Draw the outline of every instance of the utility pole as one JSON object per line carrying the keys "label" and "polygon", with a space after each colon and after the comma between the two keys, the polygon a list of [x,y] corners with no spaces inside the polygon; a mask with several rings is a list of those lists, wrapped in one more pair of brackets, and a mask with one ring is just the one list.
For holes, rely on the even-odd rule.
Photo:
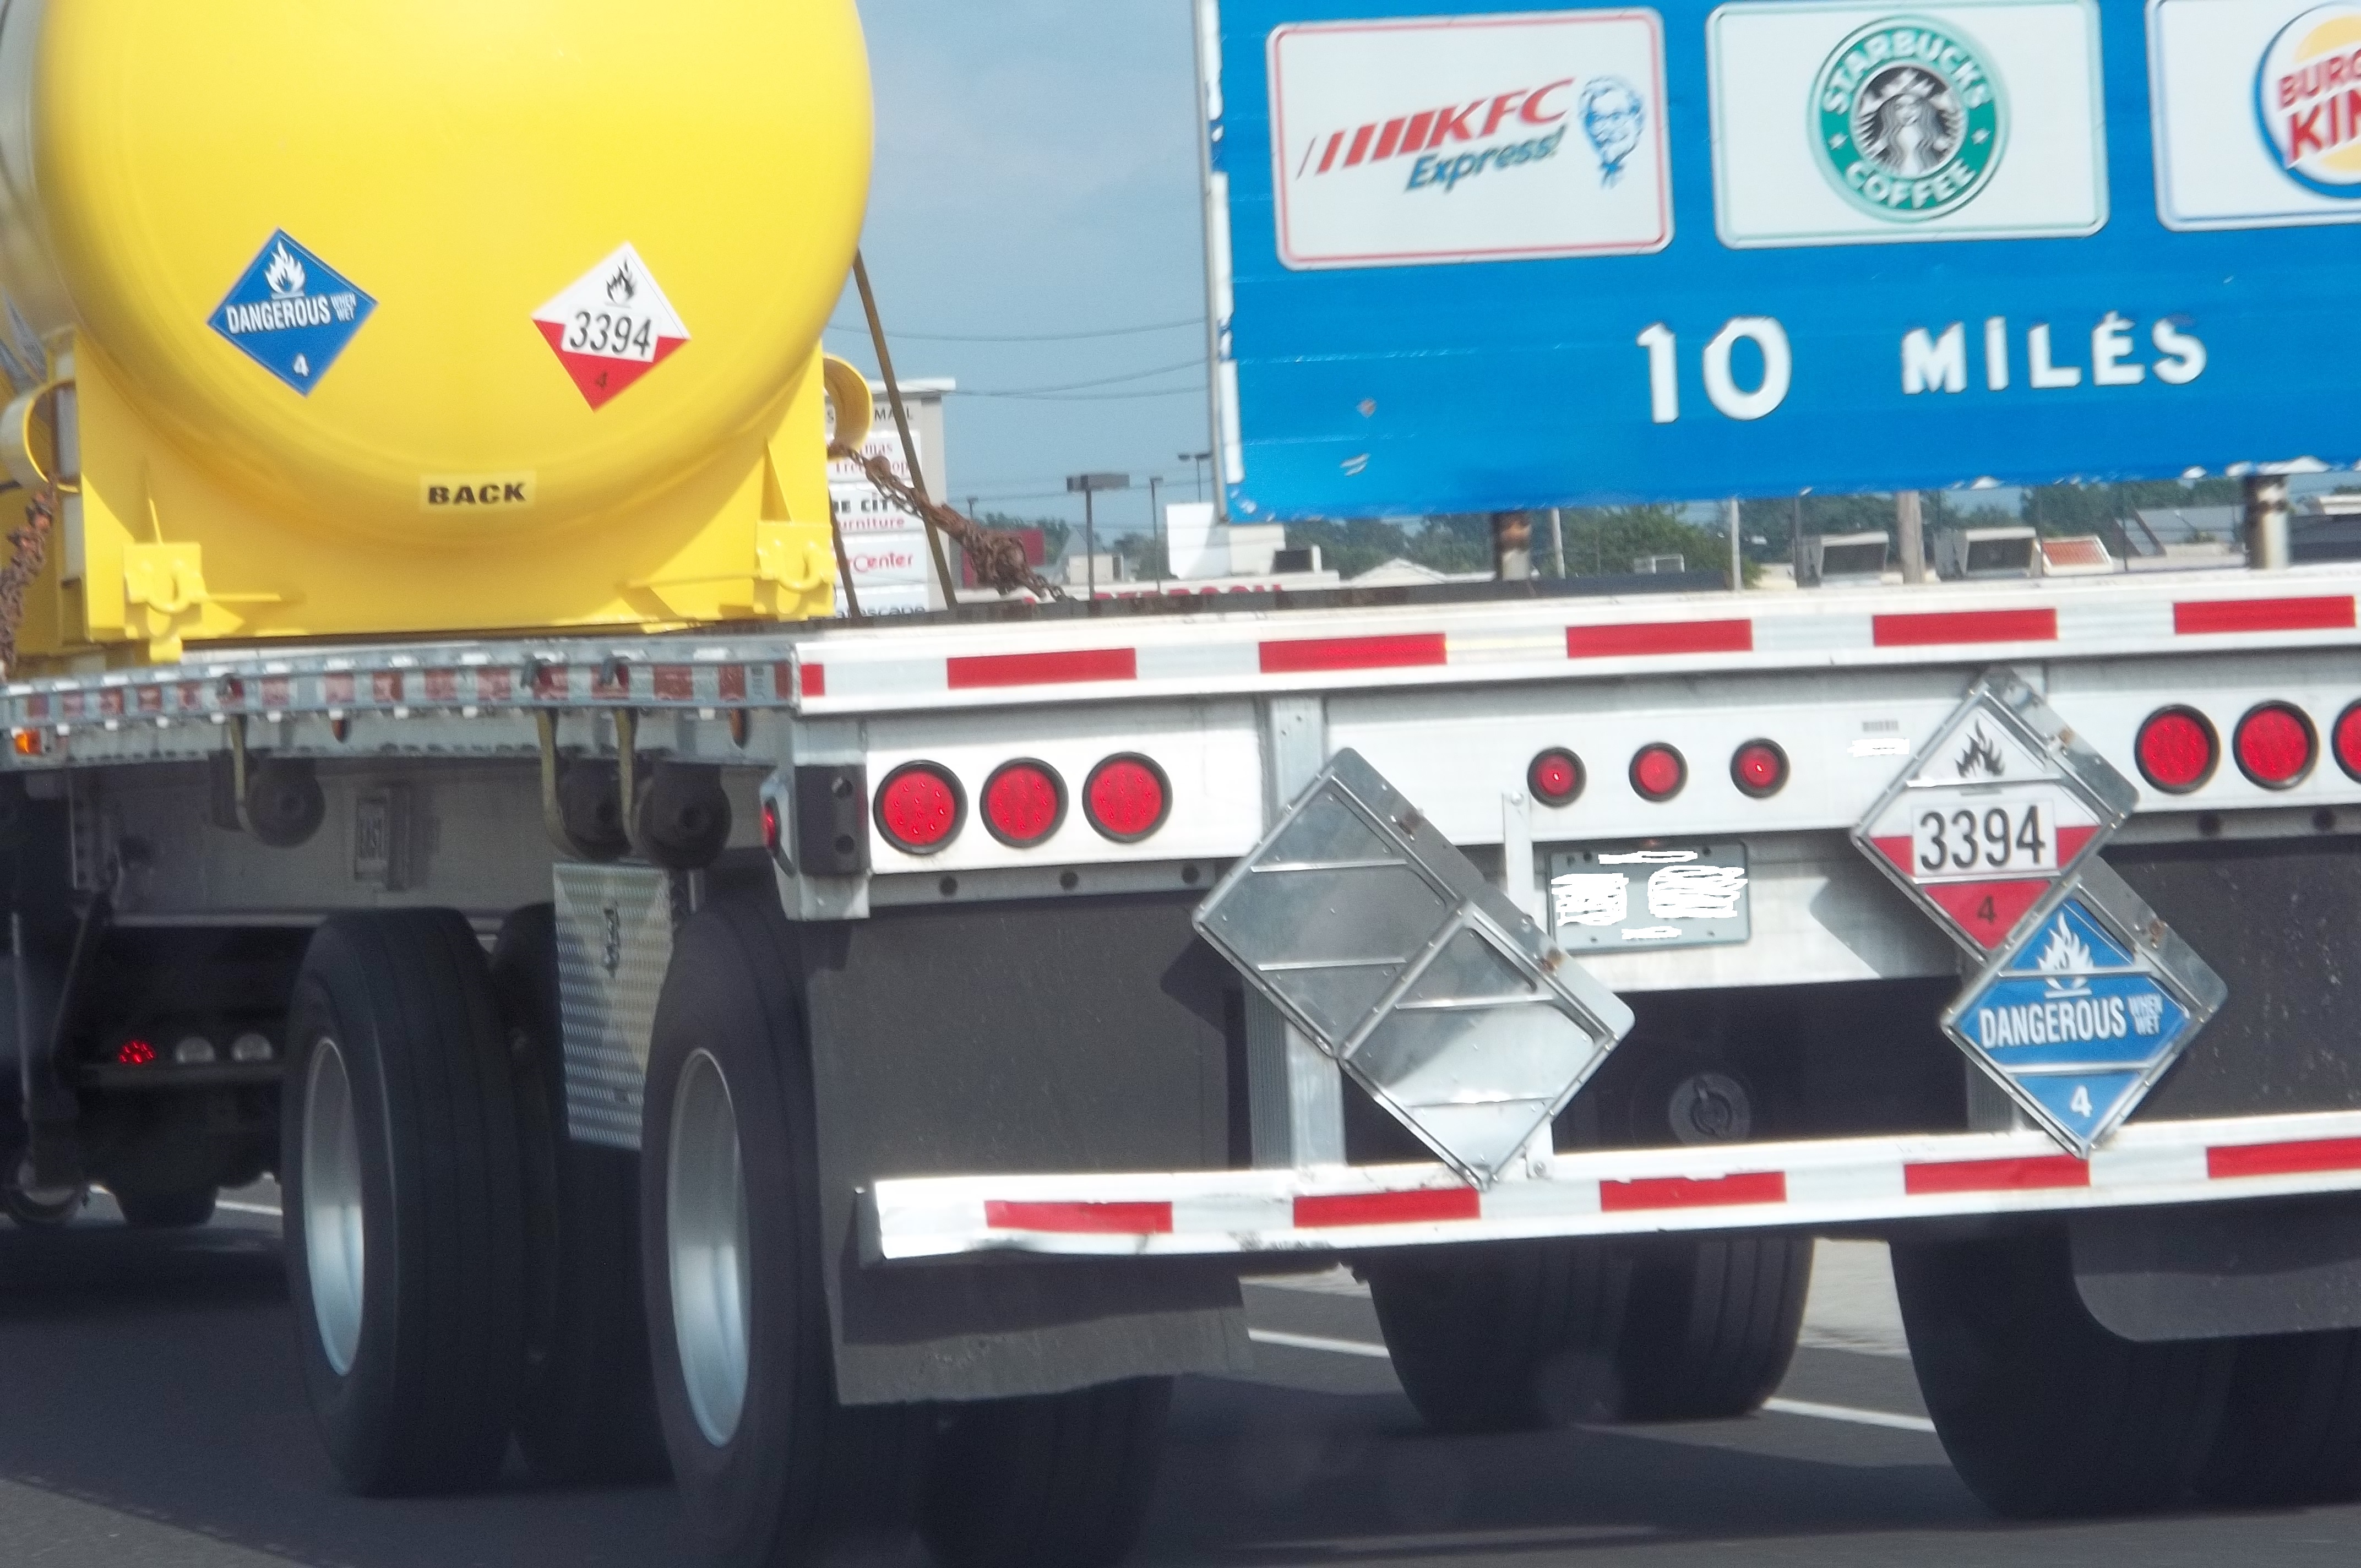
{"label": "utility pole", "polygon": [[[1161,481],[1159,476],[1150,476],[1148,482],[1150,500],[1151,550],[1156,550],[1160,543],[1161,535],[1160,527],[1161,515],[1159,504],[1159,491]],[[1157,572],[1157,580],[1161,581],[1164,575],[1163,565],[1159,562]]]}
{"label": "utility pole", "polygon": [[1916,490],[1896,491],[1896,513],[1900,547],[1902,574],[1905,584],[1923,584],[1926,580],[1926,563],[1921,496]]}
{"label": "utility pole", "polygon": [[1553,507],[1550,511],[1551,534],[1554,572],[1557,578],[1564,579],[1567,576],[1561,508]]}
{"label": "utility pole", "polygon": [[1067,490],[1084,495],[1085,510],[1086,602],[1095,606],[1095,544],[1093,499],[1095,494],[1104,491],[1128,489],[1131,484],[1129,475],[1100,472],[1071,476],[1067,480]]}
{"label": "utility pole", "polygon": [[1743,569],[1741,541],[1741,508],[1738,499],[1732,498],[1725,501],[1725,515],[1729,538],[1730,592],[1741,591],[1743,587]]}

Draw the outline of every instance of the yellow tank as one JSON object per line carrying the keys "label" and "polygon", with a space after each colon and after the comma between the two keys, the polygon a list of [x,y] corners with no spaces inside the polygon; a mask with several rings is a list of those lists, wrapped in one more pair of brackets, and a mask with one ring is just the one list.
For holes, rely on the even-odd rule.
{"label": "yellow tank", "polygon": [[873,136],[865,51],[851,0],[54,0],[0,10],[0,367],[17,394],[0,432],[12,475],[60,491],[57,532],[20,628],[21,662],[52,667],[178,659],[184,641],[548,628],[648,627],[828,614],[835,576],[829,527],[819,333],[845,280],[863,215]]}

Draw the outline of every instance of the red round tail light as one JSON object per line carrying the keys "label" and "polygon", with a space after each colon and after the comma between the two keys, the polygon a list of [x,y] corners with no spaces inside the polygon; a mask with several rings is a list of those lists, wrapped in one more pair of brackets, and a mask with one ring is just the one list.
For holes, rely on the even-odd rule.
{"label": "red round tail light", "polygon": [[1543,751],[1533,758],[1528,768],[1528,787],[1532,796],[1548,806],[1562,806],[1571,803],[1581,794],[1586,781],[1582,763],[1576,755],[1562,747]]}
{"label": "red round tail light", "polygon": [[1783,748],[1769,740],[1755,740],[1741,745],[1732,756],[1731,779],[1742,794],[1754,798],[1767,798],[1783,789],[1788,778],[1790,762]]}
{"label": "red round tail light", "polygon": [[2148,784],[2168,794],[2187,794],[2199,788],[2210,779],[2218,762],[2219,744],[2213,727],[2201,712],[2187,707],[2169,707],[2151,715],[2141,727],[2135,744],[2137,765]]}
{"label": "red round tail light", "polygon": [[894,846],[910,854],[929,854],[939,850],[957,834],[962,823],[966,802],[959,783],[949,771],[929,762],[909,762],[889,773],[876,792],[873,817],[882,835]]}
{"label": "red round tail light", "polygon": [[2271,789],[2290,788],[2308,775],[2316,758],[2317,737],[2310,719],[2301,709],[2281,701],[2259,705],[2241,718],[2234,735],[2234,752],[2242,772],[2254,783]]}
{"label": "red round tail light", "polygon": [[2333,733],[2332,745],[2338,764],[2350,777],[2361,782],[2361,702],[2356,702],[2346,708],[2337,720]]}
{"label": "red round tail light", "polygon": [[1135,842],[1149,836],[1161,827],[1171,806],[1169,782],[1162,769],[1148,758],[1133,752],[1106,758],[1093,770],[1086,781],[1083,798],[1085,814],[1093,828],[1104,837],[1117,842]]}
{"label": "red round tail light", "polygon": [[989,777],[982,795],[983,817],[987,829],[998,841],[1015,848],[1033,848],[1049,839],[1061,824],[1066,807],[1066,794],[1060,778],[1046,762],[1024,758],[1004,764]]}
{"label": "red round tail light", "polygon": [[1643,798],[1654,802],[1667,801],[1680,793],[1686,781],[1686,763],[1680,751],[1669,744],[1658,742],[1642,747],[1633,757],[1630,769],[1630,782],[1634,791]]}

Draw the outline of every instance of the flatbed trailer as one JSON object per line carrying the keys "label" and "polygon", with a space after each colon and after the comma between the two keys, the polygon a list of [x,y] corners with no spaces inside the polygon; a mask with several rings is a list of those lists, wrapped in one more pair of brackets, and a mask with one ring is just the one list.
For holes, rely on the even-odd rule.
{"label": "flatbed trailer", "polygon": [[[19,1208],[96,1177],[172,1223],[261,1168],[280,1174],[307,1377],[344,1475],[361,1490],[424,1491],[481,1481],[515,1431],[545,1474],[676,1474],[700,1531],[725,1562],[793,1561],[833,1530],[917,1518],[945,1562],[1110,1562],[1128,1546],[1151,1475],[1166,1378],[1250,1365],[1238,1280],[1345,1261],[1369,1278],[1397,1367],[1427,1418],[1450,1430],[1737,1413],[1770,1393],[1794,1344],[1814,1234],[1887,1237],[1930,1410],[1970,1484],[2004,1511],[2344,1495],[2361,1483],[2361,1268],[2347,1236],[2361,1171],[2361,1068],[2342,992],[2361,917],[2361,567],[1795,591],[1581,594],[1543,586],[975,607],[931,618],[652,635],[416,640],[220,650],[176,665],[23,678],[0,692],[14,827]],[[2220,977],[2226,999],[2120,1126],[2077,1148],[2036,1124],[1938,1024],[1975,959],[1862,851],[1856,831],[1971,696],[1998,680],[2032,695],[2138,795],[2104,860]],[[1207,908],[1350,756],[1409,806],[1401,831],[1490,884],[1454,894],[1595,989],[1602,1050],[1510,1159],[1455,1156],[1200,934]],[[1582,919],[1566,870],[1695,851],[1741,872],[1714,913]],[[2149,729],[2168,714],[2211,751],[2158,783]]]}

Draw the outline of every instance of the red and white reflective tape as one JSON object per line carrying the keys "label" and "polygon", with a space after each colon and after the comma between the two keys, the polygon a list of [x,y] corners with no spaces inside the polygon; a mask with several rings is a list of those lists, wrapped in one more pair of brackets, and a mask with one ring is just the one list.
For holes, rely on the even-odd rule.
{"label": "red and white reflective tape", "polygon": [[998,1251],[1086,1255],[1201,1255],[1281,1250],[1332,1250],[1665,1231],[1799,1227],[2361,1190],[2361,1113],[2322,1113],[2132,1124],[2085,1160],[2063,1153],[2044,1135],[2030,1132],[1855,1139],[1555,1155],[1535,1172],[1478,1190],[1440,1166],[881,1179],[867,1193],[866,1238],[872,1260],[890,1262]]}
{"label": "red and white reflective tape", "polygon": [[1125,628],[1060,620],[1028,624],[803,627],[724,641],[676,637],[297,649],[175,666],[20,680],[0,691],[0,721],[14,730],[170,725],[239,716],[502,711],[540,707],[708,710],[789,707],[827,713],[1126,696],[1169,696],[1620,674],[1948,662],[2029,655],[2122,656],[2187,650],[2348,644],[2361,638],[2350,571],[2305,568],[2263,597],[2246,575],[2223,573],[2207,584],[2133,578],[2071,580],[2019,589],[1980,587],[1913,588],[1902,611],[1895,595],[1849,591],[1551,601],[1143,618]]}
{"label": "red and white reflective tape", "polygon": [[[2357,598],[2352,591],[2255,596],[2250,579],[2234,576],[2204,592],[2189,585],[2122,578],[2006,594],[1988,587],[1910,590],[1923,609],[1887,610],[1896,598],[1812,593],[1747,596],[1745,615],[1730,615],[1727,595],[1704,607],[1695,595],[1649,603],[1630,600],[1326,612],[1357,629],[1349,634],[1317,634],[1320,611],[1281,620],[1243,617],[1141,623],[1126,641],[1110,640],[1106,629],[1055,621],[1030,628],[918,629],[807,642],[798,650],[801,705],[834,710],[1140,693],[1426,683],[1478,675],[1486,679],[1561,678],[1571,670],[1609,674],[1941,661],[2052,652],[2091,656],[2356,640]],[[976,640],[1028,641],[1023,652],[965,652]]]}

